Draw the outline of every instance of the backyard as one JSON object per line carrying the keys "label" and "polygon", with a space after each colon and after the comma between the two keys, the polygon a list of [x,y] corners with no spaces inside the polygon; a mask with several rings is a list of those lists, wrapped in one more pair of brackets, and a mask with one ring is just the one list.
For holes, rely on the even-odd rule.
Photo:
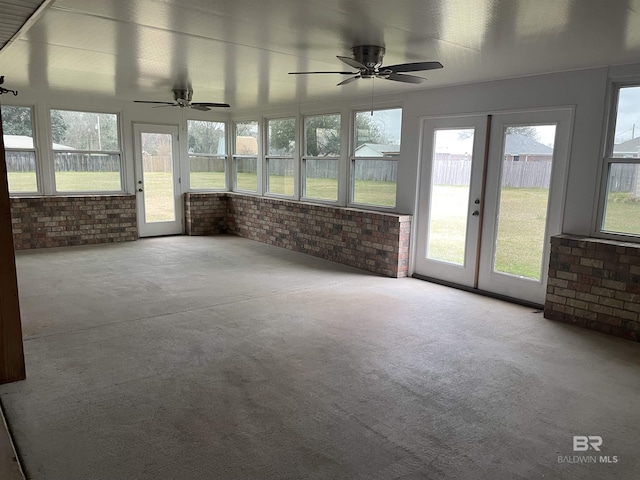
{"label": "backyard", "polygon": [[[540,270],[547,197],[547,189],[525,188],[503,188],[500,206],[500,219],[498,227],[496,270],[530,278],[537,278]],[[429,244],[429,257],[461,264],[463,258],[467,208],[467,191],[465,187],[455,186],[435,186],[434,191],[434,205],[445,206],[437,208],[433,213]],[[106,191],[119,189],[119,172],[56,172],[57,189],[61,192]],[[640,234],[640,203],[630,199],[629,194],[615,193],[610,195],[604,228],[613,231],[623,231]],[[170,173],[153,172],[146,174],[145,191],[153,203],[147,205],[147,221],[158,221],[171,218],[171,201],[162,200],[171,192],[172,185]],[[395,205],[396,187],[395,182],[356,180],[354,198],[357,203],[387,206]],[[335,200],[337,193],[337,180],[325,178],[307,178],[305,198]],[[192,172],[190,181],[193,188],[224,188],[224,174],[212,172]],[[8,172],[10,191],[35,191],[35,177],[34,173]],[[272,175],[270,179],[271,191],[275,193],[293,192],[293,178]],[[240,173],[237,179],[237,188],[254,192],[257,179],[256,174]]]}

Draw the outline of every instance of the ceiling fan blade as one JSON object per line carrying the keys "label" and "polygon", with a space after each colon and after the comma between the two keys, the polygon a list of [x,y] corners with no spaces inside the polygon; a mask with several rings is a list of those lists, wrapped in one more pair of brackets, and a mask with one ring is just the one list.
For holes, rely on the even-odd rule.
{"label": "ceiling fan blade", "polygon": [[424,82],[427,79],[418,76],[402,74],[393,73],[389,74],[391,75],[379,77],[394,81],[417,84]]}
{"label": "ceiling fan blade", "polygon": [[135,103],[156,104],[169,106],[176,105],[175,103],[171,102],[167,102],[149,101],[142,101],[134,100],[134,104]]}
{"label": "ceiling fan blade", "polygon": [[436,62],[420,62],[400,64],[388,66],[383,67],[384,70],[390,70],[396,73],[403,72],[409,72],[430,70],[443,68],[443,66],[440,62],[434,61]]}
{"label": "ceiling fan blade", "polygon": [[354,81],[361,77],[358,75],[355,76],[350,78],[349,78],[337,84],[337,86],[345,85]]}
{"label": "ceiling fan blade", "polygon": [[190,108],[201,111],[208,111],[212,110],[208,107],[203,105],[197,104],[191,104],[187,107]]}
{"label": "ceiling fan blade", "polygon": [[230,107],[230,105],[226,103],[221,103],[201,102],[194,102],[190,104],[193,106],[214,107]]}
{"label": "ceiling fan blade", "polygon": [[341,56],[337,56],[338,60],[339,59],[350,66],[357,69],[367,69],[366,65],[363,64],[349,57]]}
{"label": "ceiling fan blade", "polygon": [[354,75],[358,72],[330,71],[314,71],[310,72],[289,72],[289,74],[294,75],[315,74],[335,74],[350,75]]}

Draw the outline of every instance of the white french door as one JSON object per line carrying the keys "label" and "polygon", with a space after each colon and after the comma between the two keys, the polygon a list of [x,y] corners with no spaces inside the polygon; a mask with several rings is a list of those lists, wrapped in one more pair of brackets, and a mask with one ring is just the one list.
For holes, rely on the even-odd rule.
{"label": "white french door", "polygon": [[414,253],[414,274],[541,305],[545,298],[550,236],[561,232],[563,198],[572,116],[572,109],[551,109],[502,114],[425,119],[423,125],[420,187],[416,215],[416,237]]}
{"label": "white french door", "polygon": [[136,169],[136,184],[139,232],[141,237],[177,234],[183,233],[183,212],[181,196],[178,136],[179,131],[177,126],[134,124],[134,134]]}

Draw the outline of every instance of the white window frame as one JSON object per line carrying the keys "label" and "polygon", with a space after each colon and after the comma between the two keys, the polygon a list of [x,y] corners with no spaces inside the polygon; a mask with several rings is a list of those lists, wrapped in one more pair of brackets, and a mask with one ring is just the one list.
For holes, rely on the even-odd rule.
{"label": "white window frame", "polygon": [[[270,117],[264,119],[264,157],[264,177],[263,181],[264,189],[264,196],[294,200],[300,200],[299,165],[295,158],[299,158],[299,147],[300,143],[298,134],[299,130],[299,119],[297,115],[284,115],[286,116]],[[291,156],[270,155],[269,151],[269,121],[288,120],[293,118],[294,124],[294,142],[295,140],[294,150]],[[291,195],[269,192],[269,164],[270,160],[290,160],[293,167],[293,175],[294,185],[293,192]]]}
{"label": "white window frame", "polygon": [[[402,119],[403,107],[400,105],[391,105],[387,106],[381,106],[374,108],[365,108],[353,110],[350,123],[351,134],[350,143],[348,187],[348,206],[355,208],[389,212],[397,212],[397,177],[396,180],[396,198],[393,206],[388,206],[355,202],[354,200],[355,188],[355,161],[361,161],[374,160],[395,161],[397,166],[398,158],[394,159],[386,159],[383,157],[372,157],[356,156],[355,151],[357,147],[357,137],[356,118],[358,113],[372,112],[388,110],[400,110]],[[399,146],[402,150],[402,145]]]}
{"label": "white window frame", "polygon": [[615,133],[620,89],[626,87],[636,87],[640,88],[640,78],[637,78],[632,81],[618,82],[613,82],[611,85],[608,121],[607,125],[605,138],[606,138],[604,155],[602,165],[596,222],[594,230],[594,236],[611,239],[635,242],[640,242],[640,234],[635,234],[619,232],[613,232],[604,230],[604,224],[606,209],[606,204],[608,193],[609,174],[612,165],[617,164],[631,164],[640,165],[640,158],[634,158],[616,157],[613,152],[615,140]]}
{"label": "white window frame", "polygon": [[[67,108],[60,108],[52,107],[48,109],[48,117],[49,137],[50,139],[49,146],[51,153],[51,169],[53,177],[53,189],[54,195],[94,195],[121,194],[125,192],[126,188],[126,177],[123,150],[122,146],[123,142],[121,114],[113,111]],[[53,110],[58,111],[64,111],[81,113],[115,115],[116,117],[116,131],[118,135],[118,144],[119,150],[115,151],[99,150],[74,150],[54,149],[53,142],[51,115]],[[120,166],[119,170],[120,178],[120,190],[92,190],[62,191],[58,190],[57,181],[57,172],[55,169],[55,157],[56,153],[68,153],[108,155],[118,155]]]}
{"label": "white window frame", "polygon": [[27,192],[9,192],[10,197],[18,197],[25,196],[42,195],[42,178],[40,164],[40,157],[38,148],[36,127],[35,108],[30,105],[20,105],[6,104],[1,107],[22,108],[27,108],[30,110],[32,141],[32,149],[20,148],[18,149],[14,148],[10,148],[5,145],[5,152],[33,152],[35,164],[36,186],[36,190]]}
{"label": "white window frame", "polygon": [[[198,193],[199,192],[211,192],[230,191],[230,180],[231,176],[229,170],[228,126],[229,128],[228,121],[212,120],[194,119],[187,119],[187,162],[187,177],[189,180],[189,191]],[[224,130],[225,153],[223,155],[219,154],[191,153],[188,151],[189,137],[189,122],[203,122],[223,124]],[[194,188],[191,184],[191,161],[192,157],[218,159],[222,159],[225,169],[225,183],[223,187]]]}
{"label": "white window frame", "polygon": [[[263,186],[262,175],[262,168],[261,155],[262,145],[261,138],[262,130],[260,120],[255,118],[237,119],[232,121],[232,128],[230,130],[232,137],[232,142],[233,152],[230,156],[231,163],[228,178],[230,191],[251,195],[258,196],[262,195]],[[236,153],[237,149],[236,141],[237,137],[237,123],[255,123],[257,127],[257,135],[256,139],[257,149],[257,153],[254,155]],[[236,161],[239,159],[255,159],[256,163],[256,190],[248,190],[237,188],[236,169]]]}
{"label": "white window frame", "polygon": [[[309,202],[333,205],[340,205],[340,194],[341,174],[342,170],[341,165],[341,153],[343,150],[343,116],[341,112],[337,112],[314,114],[303,114],[302,121],[303,130],[301,155],[300,196],[301,200]],[[339,131],[340,143],[340,151],[337,155],[327,156],[311,156],[307,154],[307,118],[330,116],[337,116],[340,118],[340,127]],[[307,179],[306,174],[307,164],[307,160],[330,160],[336,162],[337,177],[336,200],[323,199],[306,196],[306,185]]]}

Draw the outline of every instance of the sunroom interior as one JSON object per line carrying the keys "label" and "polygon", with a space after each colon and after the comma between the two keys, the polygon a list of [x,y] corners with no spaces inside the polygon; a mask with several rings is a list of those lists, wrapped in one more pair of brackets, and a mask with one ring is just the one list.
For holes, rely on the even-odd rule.
{"label": "sunroom interior", "polygon": [[[83,257],[89,266],[101,253],[136,247],[157,253],[162,264],[162,241],[175,262],[176,248],[199,253],[229,248],[229,259],[254,246],[262,254],[375,280],[425,285],[425,295],[442,295],[453,302],[479,292],[497,310],[503,301],[508,315],[521,315],[542,329],[532,336],[549,339],[549,328],[569,329],[627,351],[625,376],[640,366],[640,1],[161,1],[0,0],[0,95],[6,185],[1,203],[2,300],[7,306],[1,316],[0,392],[9,422],[25,414],[17,405],[28,397],[31,362],[47,362],[42,350],[28,345],[72,331],[44,321],[41,302],[56,289],[45,294],[36,276],[38,261],[52,269],[59,263],[82,278],[64,255]],[[56,475],[67,468],[51,460],[33,457],[30,470],[26,426],[15,420],[19,447],[30,478]],[[394,471],[390,464],[380,478],[415,478],[428,462]],[[241,275],[253,275],[268,283],[268,275],[258,270],[267,260],[256,260],[255,271],[243,263]],[[294,478],[296,470],[282,464],[268,478]],[[356,478],[332,464],[334,478]],[[443,478],[464,478],[442,465]],[[528,314],[559,322],[535,323]],[[227,478],[242,478],[232,467]],[[358,471],[363,457],[348,467]]]}

